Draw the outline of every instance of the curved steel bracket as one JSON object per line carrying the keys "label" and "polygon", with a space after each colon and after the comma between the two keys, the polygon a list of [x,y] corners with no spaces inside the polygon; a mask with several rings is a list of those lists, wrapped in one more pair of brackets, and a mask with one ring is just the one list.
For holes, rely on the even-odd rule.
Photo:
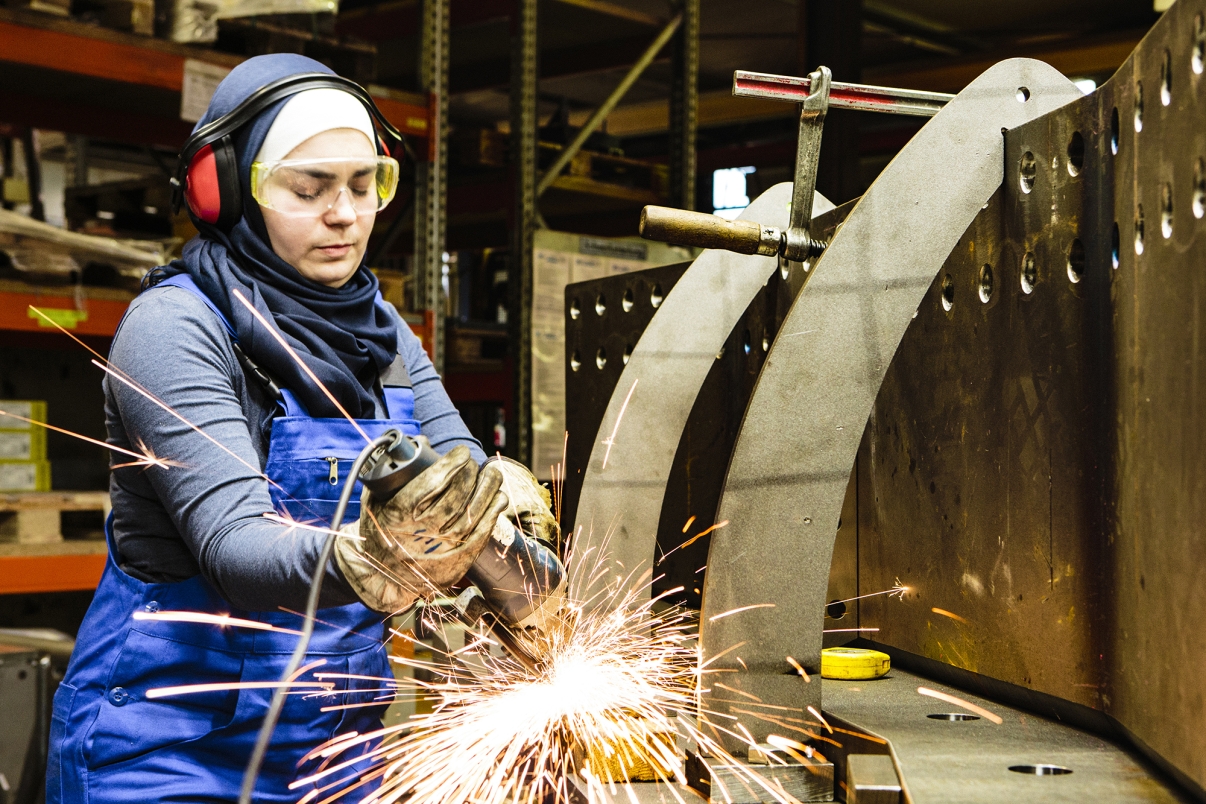
{"label": "curved steel bracket", "polygon": [[[739,703],[742,694],[755,696],[764,704],[802,709],[822,703],[819,679],[807,684],[786,659],[789,655],[810,673],[819,672],[826,588],[840,511],[859,443],[888,365],[915,312],[951,250],[1004,179],[1004,129],[1013,128],[1081,97],[1079,90],[1054,68],[1034,60],[1011,59],[991,67],[929,121],[892,161],[846,219],[794,303],[770,351],[747,410],[730,465],[717,517],[731,523],[712,540],[704,589],[701,635],[703,657],[739,695],[720,690],[705,692],[707,710],[735,715],[759,742],[778,727],[751,713],[759,706]],[[721,618],[726,612],[748,605],[757,607]]]}
{"label": "curved steel bracket", "polygon": [[[776,258],[709,249],[700,255],[672,288],[634,348],[605,412],[584,478],[577,516],[570,580],[572,598],[587,601],[608,583],[629,578],[631,586],[640,586],[639,577],[653,565],[659,519],[674,456],[698,393],[727,338],[753,299],[779,265]],[[787,228],[792,183],[781,183],[761,194],[739,217]],[[818,193],[813,202],[814,215],[832,210],[835,206]]]}

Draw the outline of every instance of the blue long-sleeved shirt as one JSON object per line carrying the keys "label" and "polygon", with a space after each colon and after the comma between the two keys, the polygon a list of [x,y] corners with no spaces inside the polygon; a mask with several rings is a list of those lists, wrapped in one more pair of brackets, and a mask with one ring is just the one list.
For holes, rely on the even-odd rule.
{"label": "blue long-sleeved shirt", "polygon": [[[110,489],[114,514],[113,531],[123,570],[147,582],[175,582],[201,574],[236,608],[251,610],[302,609],[324,537],[312,531],[289,530],[262,517],[273,509],[267,481],[260,475],[267,457],[266,423],[276,414],[276,404],[255,380],[244,375],[222,322],[201,300],[187,290],[170,286],[150,289],[134,300],[114,339],[109,362],[226,449],[217,445],[137,391],[109,375],[104,380],[108,442],[115,446],[172,461],[172,467],[121,466],[135,459],[114,453]],[[486,460],[480,444],[473,439],[447,395],[417,336],[399,319],[399,351],[410,374],[415,394],[415,417],[436,450],[444,454],[458,444],[467,444],[479,462]],[[331,561],[320,600],[323,607],[355,602],[357,597]]]}

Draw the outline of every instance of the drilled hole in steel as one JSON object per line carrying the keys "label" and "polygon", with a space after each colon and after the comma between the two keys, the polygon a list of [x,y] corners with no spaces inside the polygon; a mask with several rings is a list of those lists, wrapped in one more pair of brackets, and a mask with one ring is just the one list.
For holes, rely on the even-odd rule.
{"label": "drilled hole in steel", "polygon": [[1111,264],[1113,269],[1117,269],[1120,264],[1120,231],[1117,222],[1114,222],[1111,235]]}
{"label": "drilled hole in steel", "polygon": [[840,600],[835,600],[827,604],[825,614],[830,619],[837,620],[841,619],[846,615],[847,611],[846,603]]}
{"label": "drilled hole in steel", "polygon": [[1161,67],[1161,75],[1160,96],[1162,105],[1169,106],[1171,102],[1171,85],[1172,63],[1170,51],[1166,49],[1164,53],[1164,60]]}
{"label": "drilled hole in steel", "polygon": [[934,713],[926,716],[930,719],[954,722],[960,722],[973,721],[981,719],[979,716],[965,713]]}
{"label": "drilled hole in steel", "polygon": [[1029,294],[1033,292],[1038,282],[1037,267],[1035,258],[1033,253],[1028,252],[1023,256],[1021,267],[1021,288],[1025,294]]}
{"label": "drilled hole in steel", "polygon": [[761,344],[763,353],[767,353],[769,349],[771,337],[770,336],[769,330],[765,329],[764,330]]}
{"label": "drilled hole in steel", "polygon": [[1020,187],[1024,193],[1030,193],[1034,187],[1037,174],[1037,160],[1032,152],[1026,151],[1021,157],[1019,163],[1019,175]]}
{"label": "drilled hole in steel", "polygon": [[1202,74],[1204,65],[1204,57],[1206,57],[1206,21],[1200,12],[1195,18],[1195,43],[1192,50],[1191,61],[1191,68],[1195,74]]}
{"label": "drilled hole in steel", "polygon": [[786,259],[779,256],[778,260],[780,275],[783,280],[788,280],[790,273],[790,262]]}
{"label": "drilled hole in steel", "polygon": [[596,365],[599,370],[601,370],[606,366],[607,358],[606,350],[601,346],[596,353]]}
{"label": "drilled hole in steel", "polygon": [[1016,773],[1040,776],[1051,776],[1071,774],[1072,770],[1064,767],[1047,764],[1036,764],[1034,765],[1021,765],[1009,766],[1009,770]]}
{"label": "drilled hole in steel", "polygon": [[743,332],[743,350],[746,355],[750,354],[751,350],[751,332],[746,328]]}
{"label": "drilled hole in steel", "polygon": [[634,305],[634,296],[632,288],[626,289],[622,298],[622,308],[624,312],[630,312]]}
{"label": "drilled hole in steel", "polygon": [[622,356],[622,361],[623,365],[627,365],[631,357],[633,350],[633,346],[629,343],[625,348],[624,352]]}
{"label": "drilled hole in steel", "polygon": [[1162,236],[1166,239],[1171,238],[1173,231],[1173,213],[1172,192],[1171,185],[1167,183],[1163,185],[1161,193],[1161,230]]}
{"label": "drilled hole in steel", "polygon": [[1206,213],[1206,160],[1199,158],[1195,164],[1194,179],[1194,185],[1192,203],[1192,210],[1195,218],[1201,219]]}
{"label": "drilled hole in steel", "polygon": [[1137,205],[1134,227],[1134,247],[1136,255],[1141,255],[1144,250],[1144,215],[1142,205]]}
{"label": "drilled hole in steel", "polygon": [[988,303],[991,299],[994,286],[993,272],[990,265],[986,264],[980,269],[978,288],[979,298],[984,303]]}
{"label": "drilled hole in steel", "polygon": [[1141,82],[1137,82],[1135,86],[1134,103],[1134,128],[1136,132],[1142,131],[1143,125],[1143,91]]}
{"label": "drilled hole in steel", "polygon": [[595,311],[598,316],[602,316],[606,312],[607,306],[607,302],[605,297],[603,294],[599,294],[596,299],[595,306]]}
{"label": "drilled hole in steel", "polygon": [[1116,107],[1114,107],[1111,114],[1111,127],[1110,146],[1112,155],[1117,155],[1119,147],[1120,119],[1118,111]]}
{"label": "drilled hole in steel", "polygon": [[571,370],[575,372],[579,371],[582,365],[580,351],[579,353],[576,349],[571,356],[570,363]]}
{"label": "drilled hole in steel", "polygon": [[662,290],[660,284],[655,284],[651,290],[650,301],[652,306],[656,309],[661,305],[664,299],[664,295]]}
{"label": "drilled hole in steel", "polygon": [[941,301],[943,309],[949,312],[953,308],[954,294],[954,282],[950,274],[946,274],[942,280],[941,289]]}
{"label": "drilled hole in steel", "polygon": [[1030,90],[1027,87],[1023,86],[1017,89],[1016,98],[1018,102],[1023,103],[1027,102],[1031,96]]}
{"label": "drilled hole in steel", "polygon": [[571,319],[577,320],[581,314],[581,309],[579,300],[575,297],[571,302],[569,310]]}
{"label": "drilled hole in steel", "polygon": [[1080,132],[1076,131],[1072,135],[1068,144],[1067,149],[1068,162],[1067,167],[1068,171],[1071,176],[1077,176],[1083,167],[1085,151],[1084,139]]}
{"label": "drilled hole in steel", "polygon": [[1073,283],[1079,283],[1083,277],[1086,259],[1084,246],[1079,239],[1074,239],[1070,247],[1067,260],[1067,272],[1069,280]]}

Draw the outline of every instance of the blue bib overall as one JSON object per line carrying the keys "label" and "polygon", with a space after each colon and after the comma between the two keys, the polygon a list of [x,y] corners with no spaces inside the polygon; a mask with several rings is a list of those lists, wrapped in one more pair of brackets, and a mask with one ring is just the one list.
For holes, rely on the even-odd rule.
{"label": "blue bib overall", "polygon": [[[109,521],[105,526],[110,552],[97,592],[84,620],[65,677],[54,698],[47,780],[47,804],[105,804],[121,802],[231,802],[237,799],[245,766],[273,691],[269,689],[217,691],[148,700],[146,690],[171,686],[234,682],[277,682],[297,642],[294,634],[209,625],[132,619],[134,612],[183,611],[223,614],[295,630],[301,629],[301,617],[283,612],[248,612],[232,608],[201,575],[177,583],[145,583],[123,572]],[[311,697],[301,693],[288,696],[256,789],[255,802],[294,802],[319,787],[318,801],[356,784],[368,761],[314,783],[290,791],[288,784],[317,770],[321,760],[301,761],[307,753],[338,734],[378,730],[388,699],[375,706],[320,711],[325,707],[382,701],[381,682],[334,679],[336,694]],[[366,443],[347,420],[311,418],[293,395],[283,390],[282,411],[272,422],[265,474],[283,488],[270,487],[275,508],[302,521],[329,522],[350,466]],[[358,603],[321,610],[304,665],[324,661],[317,672],[392,678],[384,637],[383,616]],[[412,389],[386,386],[383,394],[389,418],[359,421],[371,439],[392,427],[418,436]],[[233,337],[232,327],[186,275],[164,281],[198,294],[220,317]],[[351,802],[371,794],[376,784],[365,784],[348,793]],[[359,517],[359,489],[349,505],[345,522]]]}

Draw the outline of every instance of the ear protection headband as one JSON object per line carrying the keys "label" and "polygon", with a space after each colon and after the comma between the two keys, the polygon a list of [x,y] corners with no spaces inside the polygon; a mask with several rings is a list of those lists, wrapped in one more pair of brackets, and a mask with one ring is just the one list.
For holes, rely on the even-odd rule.
{"label": "ear protection headband", "polygon": [[[404,144],[404,137],[382,114],[367,91],[353,81],[337,76],[321,73],[302,73],[276,80],[260,88],[228,113],[195,131],[182,148],[175,175],[171,180],[173,209],[177,212],[184,201],[195,218],[227,231],[241,218],[243,209],[237,159],[233,139],[234,134],[263,111],[279,101],[309,89],[332,88],[347,92],[359,99],[381,130],[396,142]],[[389,154],[385,142],[379,138],[378,153]]]}

